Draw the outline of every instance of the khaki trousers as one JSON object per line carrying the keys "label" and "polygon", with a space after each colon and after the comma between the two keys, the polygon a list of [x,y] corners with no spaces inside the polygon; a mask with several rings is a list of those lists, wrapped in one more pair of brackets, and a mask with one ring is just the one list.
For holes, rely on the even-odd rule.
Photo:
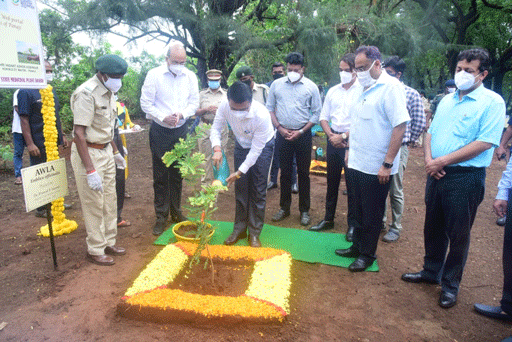
{"label": "khaki trousers", "polygon": [[116,183],[115,179],[116,175],[116,167],[113,157],[112,148],[110,144],[103,150],[88,147],[88,151],[93,164],[96,170],[102,179],[103,188],[103,192],[93,190],[88,186],[86,171],[75,145],[73,143],[71,153],[71,162],[74,173],[82,209],[87,235],[86,242],[89,255],[103,255],[105,247],[115,245],[117,232],[117,206]]}
{"label": "khaki trousers", "polygon": [[[400,160],[399,165],[398,172],[391,181],[391,184],[389,192],[389,196],[392,212],[392,221],[389,227],[401,231],[402,227],[401,221],[403,215],[404,207],[403,176],[407,165],[409,153],[408,146],[406,145],[402,145],[400,151]],[[388,209],[387,202],[386,203],[383,220],[384,226],[387,221],[387,207]]]}

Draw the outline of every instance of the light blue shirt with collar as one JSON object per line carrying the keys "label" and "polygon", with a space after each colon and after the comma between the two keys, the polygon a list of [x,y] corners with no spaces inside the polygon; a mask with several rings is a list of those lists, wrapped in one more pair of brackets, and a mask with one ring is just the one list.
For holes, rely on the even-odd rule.
{"label": "light blue shirt with collar", "polygon": [[[445,96],[438,105],[434,118],[428,131],[431,135],[431,149],[433,159],[450,154],[475,141],[480,141],[492,144],[495,148],[499,145],[505,120],[505,103],[501,96],[481,85],[473,91],[459,99],[459,91]],[[473,158],[450,166],[479,167],[486,167],[490,165],[493,157],[492,147]]]}

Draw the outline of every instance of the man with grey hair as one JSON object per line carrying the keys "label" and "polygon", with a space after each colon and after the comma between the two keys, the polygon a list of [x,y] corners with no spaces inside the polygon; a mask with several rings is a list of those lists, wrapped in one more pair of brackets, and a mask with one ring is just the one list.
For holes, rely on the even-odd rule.
{"label": "man with grey hair", "polygon": [[166,167],[161,158],[166,152],[171,150],[178,141],[186,136],[187,130],[186,120],[195,113],[199,106],[199,99],[198,82],[194,73],[185,67],[186,59],[186,52],[183,44],[174,40],[169,47],[166,58],[166,64],[155,68],[149,71],[142,88],[140,101],[142,110],[146,113],[146,118],[152,120],[149,136],[150,148],[152,153],[154,188],[154,204],[156,216],[156,222],[153,229],[153,235],[159,235],[163,233],[169,213],[173,222],[180,222],[185,220],[180,208],[182,187],[182,179],[180,173],[173,165]]}
{"label": "man with grey hair", "polygon": [[351,123],[349,139],[350,150],[348,160],[348,168],[352,170],[347,174],[350,183],[354,190],[353,203],[355,220],[359,223],[354,232],[353,244],[349,249],[336,249],[335,254],[345,257],[358,258],[348,267],[351,272],[363,271],[373,264],[380,234],[385,203],[393,176],[398,172],[399,152],[407,123],[410,119],[406,105],[406,95],[403,87],[399,80],[387,74],[383,69],[381,62],[381,55],[377,47],[371,46],[360,46],[355,52],[355,69],[359,81],[363,88],[363,92],[353,104],[350,110]]}

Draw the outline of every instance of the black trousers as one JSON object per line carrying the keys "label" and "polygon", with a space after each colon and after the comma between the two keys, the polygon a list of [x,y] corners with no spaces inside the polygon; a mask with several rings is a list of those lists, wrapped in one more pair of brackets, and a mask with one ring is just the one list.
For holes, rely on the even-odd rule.
{"label": "black trousers", "polygon": [[278,131],[277,136],[278,144],[282,144],[279,156],[281,175],[280,179],[281,183],[280,206],[284,211],[290,211],[292,197],[291,193],[292,181],[292,167],[294,158],[296,158],[299,193],[299,212],[308,212],[310,208],[310,183],[309,172],[311,161],[312,135],[308,130],[295,141],[287,141]]}
{"label": "black trousers", "polygon": [[[234,226],[234,232],[239,233],[248,229],[250,236],[259,236],[263,227],[264,221],[266,202],[266,193],[267,181],[274,148],[274,139],[271,139],[265,146],[255,164],[243,175],[235,182],[235,194],[236,206]],[[235,171],[237,170],[244,161],[250,149],[244,149],[235,141],[234,160]]]}
{"label": "black trousers", "polygon": [[509,189],[508,201],[507,206],[507,218],[505,228],[503,250],[503,255],[502,260],[503,266],[504,280],[503,293],[501,301],[501,309],[510,315],[512,315],[512,189]]}
{"label": "black trousers", "polygon": [[485,188],[485,168],[453,167],[445,167],[446,175],[439,180],[429,177],[427,179],[425,195],[426,211],[424,230],[425,249],[424,266],[422,274],[425,278],[433,280],[441,280],[442,290],[457,295],[468,253],[470,242],[470,231],[476,215],[478,206],[483,200]]}
{"label": "black trousers", "polygon": [[345,166],[345,179],[347,190],[347,221],[349,228],[352,227],[356,228],[360,226],[355,217],[355,200],[354,202],[355,194],[355,189],[353,177],[353,170]]}
{"label": "black trousers", "polygon": [[[125,169],[120,169],[116,167],[116,183],[117,205],[117,221],[118,223],[122,221],[122,211],[124,206],[125,194]],[[114,142],[118,150],[123,157],[125,156],[122,141],[119,135],[117,127],[114,131]]]}
{"label": "black trousers", "polygon": [[327,181],[326,204],[326,210],[324,220],[327,221],[333,221],[334,219],[338,199],[340,180],[341,182],[341,173],[344,168],[346,173],[345,161],[344,163],[346,148],[336,148],[327,140]]}
{"label": "black trousers", "polygon": [[153,122],[150,128],[149,137],[150,147],[152,154],[154,198],[154,204],[157,221],[161,222],[165,222],[170,214],[174,217],[181,215],[180,203],[181,205],[182,178],[178,170],[174,164],[167,168],[161,159],[165,152],[170,151],[179,140],[179,138],[185,138],[187,131],[187,124],[180,127],[171,129],[161,126]]}
{"label": "black trousers", "polygon": [[376,175],[367,174],[353,169],[349,172],[351,184],[354,190],[353,204],[354,218],[360,225],[355,227],[353,247],[360,252],[361,257],[371,260],[376,259],[376,251],[381,230],[382,224],[382,219],[385,208],[385,202],[389,191],[391,180],[385,184],[380,184]]}
{"label": "black trousers", "polygon": [[[270,181],[276,184],[277,184],[277,180],[280,167],[279,158],[282,140],[280,140],[276,138],[275,141],[274,152],[272,161],[270,169]],[[292,184],[296,184],[297,182],[297,167],[295,159],[294,159],[293,163],[292,176]]]}

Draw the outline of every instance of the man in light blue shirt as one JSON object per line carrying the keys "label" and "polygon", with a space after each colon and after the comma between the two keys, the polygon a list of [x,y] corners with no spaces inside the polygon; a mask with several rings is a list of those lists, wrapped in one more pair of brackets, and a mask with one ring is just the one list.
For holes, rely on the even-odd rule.
{"label": "man in light blue shirt", "polygon": [[310,186],[309,171],[311,159],[312,136],[310,130],[312,126],[318,123],[322,105],[318,87],[310,80],[304,76],[304,58],[300,53],[292,52],[286,57],[287,67],[287,77],[279,78],[272,83],[266,105],[270,113],[274,126],[277,130],[276,139],[276,146],[280,146],[281,187],[280,210],[273,216],[272,221],[281,221],[290,215],[292,180],[292,167],[294,156],[296,160],[299,190],[299,210],[301,214],[301,224],[305,226],[309,225],[311,220],[309,215],[310,203]]}
{"label": "man in light blue shirt", "polygon": [[424,147],[427,178],[425,197],[426,211],[424,228],[425,246],[425,253],[423,270],[416,273],[408,273],[401,275],[404,281],[416,283],[441,283],[442,290],[438,303],[442,308],[449,308],[455,305],[470,242],[470,231],[474,221],[478,207],[484,197],[485,169],[492,162],[493,150],[499,144],[505,118],[505,104],[501,96],[484,87],[482,83],[488,73],[490,59],[487,51],[480,49],[470,49],[459,53],[455,76],[455,82],[458,89],[455,93],[446,95],[439,104],[433,121],[425,137]]}

